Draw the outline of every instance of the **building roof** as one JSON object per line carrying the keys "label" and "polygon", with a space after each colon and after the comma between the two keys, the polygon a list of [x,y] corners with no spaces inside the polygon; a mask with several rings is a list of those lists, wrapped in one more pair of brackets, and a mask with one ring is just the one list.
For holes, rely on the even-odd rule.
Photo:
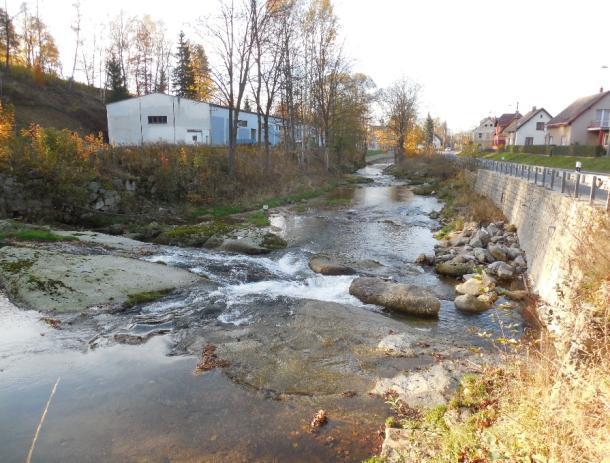
{"label": "building roof", "polygon": [[534,107],[532,110],[527,113],[521,118],[518,121],[516,126],[516,130],[517,130],[528,122],[534,117],[541,112],[545,112],[549,117],[551,117],[550,113],[543,108],[538,108]]}
{"label": "building roof", "polygon": [[510,133],[516,131],[518,125],[522,118],[514,118],[510,124],[504,129],[504,132]]}
{"label": "building roof", "polygon": [[546,127],[550,126],[569,125],[571,124],[586,111],[606,96],[610,94],[610,91],[606,91],[580,98],[576,100],[548,122]]}
{"label": "building roof", "polygon": [[496,125],[498,127],[500,127],[501,131],[505,128],[509,126],[514,119],[517,118],[517,119],[521,117],[521,115],[518,111],[514,113],[505,113],[500,116],[497,120]]}

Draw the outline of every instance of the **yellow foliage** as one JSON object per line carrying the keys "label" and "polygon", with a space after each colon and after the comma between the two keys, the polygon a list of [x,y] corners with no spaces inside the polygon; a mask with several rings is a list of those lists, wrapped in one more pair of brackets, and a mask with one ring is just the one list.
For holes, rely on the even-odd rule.
{"label": "yellow foliage", "polygon": [[13,135],[14,125],[14,115],[13,111],[9,108],[4,107],[0,101],[0,146],[7,144]]}

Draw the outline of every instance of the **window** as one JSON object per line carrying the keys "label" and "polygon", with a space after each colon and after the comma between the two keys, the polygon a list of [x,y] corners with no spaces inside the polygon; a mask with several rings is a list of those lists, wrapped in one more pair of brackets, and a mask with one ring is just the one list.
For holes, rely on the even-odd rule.
{"label": "window", "polygon": [[482,137],[482,133],[478,133],[478,138],[481,139]]}
{"label": "window", "polygon": [[545,123],[543,122],[537,122],[536,125],[536,130],[539,131],[544,131],[545,127]]}
{"label": "window", "polygon": [[247,127],[247,121],[243,120],[238,120],[238,127]]}
{"label": "window", "polygon": [[533,145],[533,137],[526,137],[525,140],[525,144],[526,146],[530,146]]}
{"label": "window", "polygon": [[192,141],[197,142],[198,140],[198,139],[197,135],[193,135],[192,137]]}
{"label": "window", "polygon": [[566,144],[566,136],[561,136],[560,143],[561,146],[565,146]]}
{"label": "window", "polygon": [[148,116],[148,123],[151,124],[167,124],[167,116]]}
{"label": "window", "polygon": [[548,144],[551,145],[553,144],[553,136],[549,136],[548,139]]}

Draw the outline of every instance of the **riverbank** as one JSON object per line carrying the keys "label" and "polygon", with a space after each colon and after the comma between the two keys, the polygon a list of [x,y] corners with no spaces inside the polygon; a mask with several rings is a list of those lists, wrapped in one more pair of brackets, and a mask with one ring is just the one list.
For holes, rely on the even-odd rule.
{"label": "riverbank", "polygon": [[[139,299],[117,311],[98,307],[82,313],[44,313],[17,309],[0,300],[0,391],[11,400],[0,402],[0,444],[8,460],[19,460],[38,420],[39,404],[48,400],[48,385],[62,378],[36,450],[48,461],[85,460],[104,453],[106,461],[133,461],[144,458],[195,458],[206,461],[335,461],[358,462],[375,451],[380,442],[377,432],[387,410],[380,397],[397,386],[405,400],[431,403],[451,397],[462,374],[475,371],[494,354],[478,332],[488,331],[499,337],[493,310],[473,316],[454,309],[454,281],[436,274],[430,266],[416,262],[419,253],[434,254],[436,219],[442,205],[434,197],[414,195],[410,188],[381,172],[383,166],[373,164],[327,196],[263,212],[270,225],[262,226],[286,241],[286,246],[263,255],[248,255],[215,247],[182,247],[166,244],[140,243],[101,234],[78,232],[67,241],[38,242],[34,245],[48,253],[54,245],[73,255],[108,255],[135,258],[159,269],[182,269],[200,280],[151,300]],[[438,315],[415,317],[363,302],[349,293],[357,277],[392,282],[381,289],[420,287]],[[322,256],[351,270],[350,274],[323,274],[312,271],[314,256]],[[519,334],[523,329],[519,311],[505,310],[498,315]],[[311,433],[311,421],[323,409],[328,422]],[[248,213],[224,221],[225,225],[248,222]],[[68,231],[47,232],[53,235],[70,236]],[[24,235],[15,232],[8,241],[17,240]]]}
{"label": "riverbank", "polygon": [[[581,301],[582,327],[589,325],[587,338],[590,344],[579,349],[578,359],[556,352],[545,331],[524,341],[504,336],[495,339],[494,343],[501,354],[497,362],[481,370],[476,376],[468,375],[462,377],[457,392],[448,400],[435,408],[414,409],[394,396],[387,399],[393,412],[386,422],[386,437],[381,456],[372,458],[368,462],[397,461],[532,461],[536,462],[565,461],[604,461],[610,450],[608,402],[610,391],[607,386],[610,373],[608,358],[608,309],[609,305],[608,273],[601,277],[595,268],[604,260],[598,256],[592,258],[589,281],[595,290]],[[453,243],[459,242],[473,217],[486,217],[488,223],[497,220],[498,212],[490,201],[474,193],[472,175],[452,167],[444,168],[434,159],[410,160],[395,168],[395,172],[412,178],[424,194],[436,193],[447,201],[442,213],[445,223],[439,234],[441,238],[459,237]],[[490,300],[487,292],[495,282],[488,281],[489,275],[483,275],[475,284],[479,299]],[[467,232],[468,241],[483,236]],[[455,268],[468,262],[456,262]],[[512,295],[522,297],[522,291]],[[574,333],[575,339],[583,336]]]}

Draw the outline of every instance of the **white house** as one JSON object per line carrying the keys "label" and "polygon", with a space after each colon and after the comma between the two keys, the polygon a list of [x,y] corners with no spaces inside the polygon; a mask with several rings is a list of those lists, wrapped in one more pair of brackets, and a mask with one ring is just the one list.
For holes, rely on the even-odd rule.
{"label": "white house", "polygon": [[493,140],[495,131],[496,119],[491,117],[487,117],[482,119],[478,127],[474,129],[472,136],[473,136],[473,144],[478,145],[483,149],[490,149],[493,145]]}
{"label": "white house", "polygon": [[433,135],[433,143],[432,143],[435,150],[440,150],[443,146],[443,141],[440,136],[435,133]]}
{"label": "white house", "polygon": [[516,125],[514,135],[514,145],[545,145],[546,139],[546,125],[553,117],[543,108],[538,109],[534,106],[532,110],[519,119]]}
{"label": "white house", "polygon": [[173,144],[210,144],[210,104],[159,93],[154,93],[108,104],[107,109],[108,132],[110,144],[119,145],[138,145],[161,142]]}
{"label": "white house", "polygon": [[[213,145],[228,145],[229,141],[229,110],[227,107],[214,104],[210,104],[211,136],[211,141]],[[240,110],[238,118],[237,139],[237,144],[255,144],[258,140],[258,114],[253,112]],[[281,139],[282,119],[274,116],[269,116],[269,141],[271,145],[276,145],[280,143]],[[265,133],[264,127],[261,127],[261,140],[264,140]],[[261,115],[261,126],[264,122],[264,118]]]}

